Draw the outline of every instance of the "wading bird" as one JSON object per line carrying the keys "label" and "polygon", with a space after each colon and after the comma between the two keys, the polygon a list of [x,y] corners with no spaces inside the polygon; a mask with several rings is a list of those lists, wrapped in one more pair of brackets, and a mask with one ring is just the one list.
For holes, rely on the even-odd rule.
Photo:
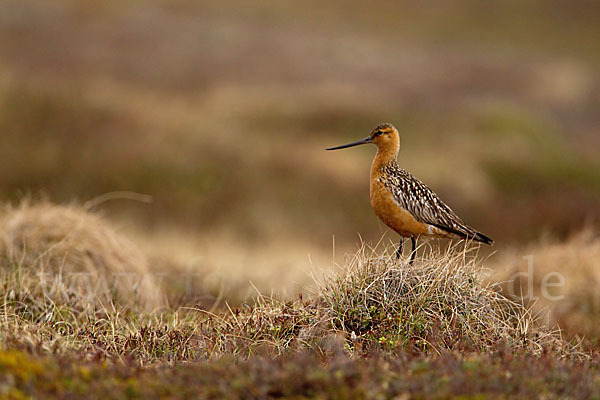
{"label": "wading bird", "polygon": [[400,140],[398,131],[394,126],[388,123],[383,123],[374,128],[369,136],[361,140],[344,145],[330,148],[325,150],[337,150],[370,143],[377,145],[377,152],[371,166],[370,177],[370,201],[375,214],[389,227],[401,236],[400,244],[396,254],[396,260],[400,257],[402,250],[403,238],[410,238],[412,243],[411,264],[415,258],[416,240],[420,235],[442,238],[459,238],[472,240],[492,245],[494,240],[466,225],[449,206],[444,203],[432,190],[409,173],[397,165],[397,158],[400,147]]}

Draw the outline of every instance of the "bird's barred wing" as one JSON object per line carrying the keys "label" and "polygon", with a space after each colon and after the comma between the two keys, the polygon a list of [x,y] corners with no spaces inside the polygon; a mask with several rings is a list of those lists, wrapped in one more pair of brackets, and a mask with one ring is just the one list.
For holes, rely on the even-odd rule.
{"label": "bird's barred wing", "polygon": [[398,166],[393,164],[389,164],[384,168],[388,169],[382,175],[382,182],[392,193],[395,199],[402,207],[408,211],[419,221],[439,228],[462,237],[466,236],[471,237],[475,236],[477,232],[465,225],[458,215],[435,194],[432,190],[409,173]]}

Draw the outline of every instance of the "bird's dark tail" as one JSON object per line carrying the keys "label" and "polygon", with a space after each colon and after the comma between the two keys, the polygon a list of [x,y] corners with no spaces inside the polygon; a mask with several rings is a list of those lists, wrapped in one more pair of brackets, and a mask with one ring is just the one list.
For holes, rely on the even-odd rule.
{"label": "bird's dark tail", "polygon": [[437,227],[451,233],[455,234],[460,237],[464,239],[468,239],[484,243],[485,244],[492,245],[494,244],[494,240],[487,236],[479,232],[475,231],[467,226],[462,226],[461,230],[454,228],[454,229],[446,226],[440,225],[433,225]]}
{"label": "bird's dark tail", "polygon": [[481,233],[477,232],[473,237],[473,240],[484,243],[489,245],[493,245],[494,244],[494,240],[487,236]]}

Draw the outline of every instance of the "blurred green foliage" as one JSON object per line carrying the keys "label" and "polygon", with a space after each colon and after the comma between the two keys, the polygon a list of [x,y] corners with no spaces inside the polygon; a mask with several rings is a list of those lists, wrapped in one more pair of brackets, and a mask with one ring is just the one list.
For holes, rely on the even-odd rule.
{"label": "blurred green foliage", "polygon": [[[5,201],[42,193],[56,201],[86,200],[107,192],[127,190],[150,194],[156,200],[152,206],[118,203],[108,205],[116,213],[133,216],[149,225],[174,224],[201,231],[220,229],[236,231],[244,240],[263,240],[282,235],[329,243],[332,234],[344,241],[360,233],[366,238],[378,238],[383,228],[375,221],[368,202],[368,167],[373,148],[326,154],[322,148],[365,136],[373,126],[386,120],[397,125],[402,135],[401,165],[431,186],[467,221],[500,240],[535,236],[546,229],[559,233],[572,231],[600,214],[598,147],[600,63],[593,44],[600,35],[598,5],[583,0],[574,2],[509,1],[486,4],[475,2],[394,5],[380,0],[368,8],[357,0],[342,4],[335,1],[303,7],[267,1],[241,7],[234,1],[193,4],[185,1],[148,3],[30,2],[7,1],[0,5],[0,48],[3,58],[0,68],[0,194]],[[516,221],[527,217],[529,226],[516,234],[501,216]]]}

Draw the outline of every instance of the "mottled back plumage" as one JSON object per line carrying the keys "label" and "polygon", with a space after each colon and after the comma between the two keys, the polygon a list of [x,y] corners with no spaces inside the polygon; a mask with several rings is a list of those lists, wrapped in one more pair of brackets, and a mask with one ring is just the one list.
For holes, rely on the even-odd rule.
{"label": "mottled back plumage", "polygon": [[389,189],[400,206],[412,214],[419,221],[431,225],[460,237],[472,239],[489,244],[493,243],[492,239],[478,232],[466,225],[456,213],[447,205],[426,185],[420,181],[407,171],[398,166],[397,161],[393,160],[383,166],[378,180]]}

